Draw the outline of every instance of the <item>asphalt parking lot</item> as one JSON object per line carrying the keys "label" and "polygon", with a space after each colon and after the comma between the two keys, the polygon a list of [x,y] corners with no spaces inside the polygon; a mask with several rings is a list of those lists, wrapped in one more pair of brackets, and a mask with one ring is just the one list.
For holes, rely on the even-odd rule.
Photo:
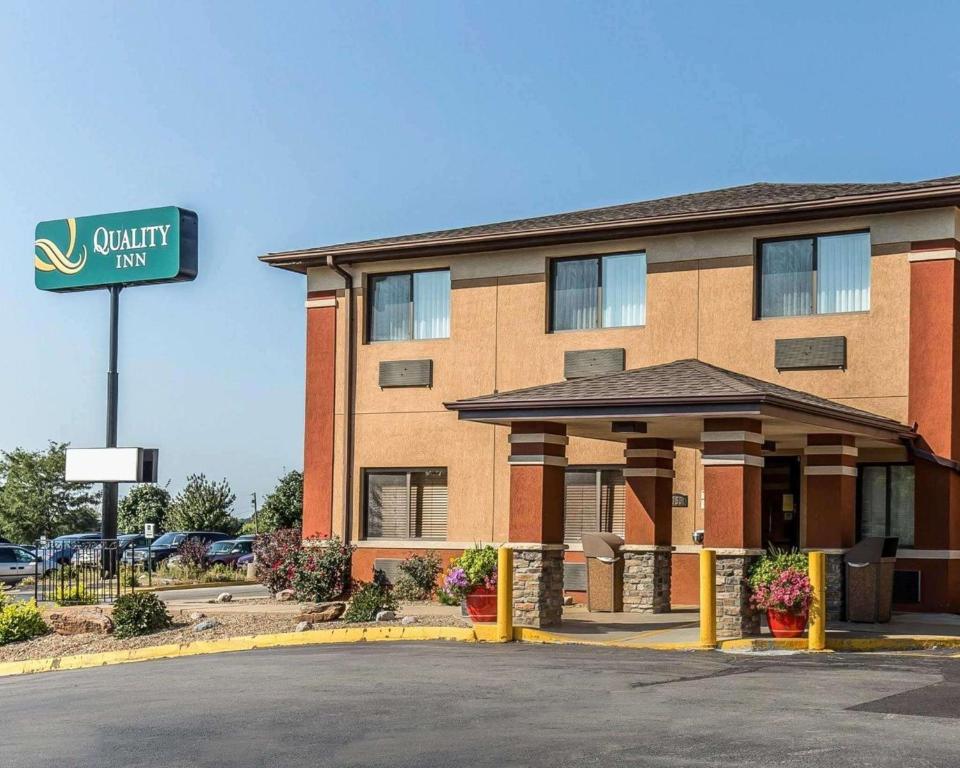
{"label": "asphalt parking lot", "polygon": [[3,764],[23,768],[46,766],[231,766],[623,766],[955,766],[960,764],[960,660],[949,655],[730,655],[718,653],[639,651],[568,646],[373,643],[223,654],[4,679]]}

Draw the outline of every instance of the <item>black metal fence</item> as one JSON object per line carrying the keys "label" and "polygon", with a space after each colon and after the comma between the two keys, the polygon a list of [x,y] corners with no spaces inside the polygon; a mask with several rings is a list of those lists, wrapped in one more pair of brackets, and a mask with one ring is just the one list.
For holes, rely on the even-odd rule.
{"label": "black metal fence", "polygon": [[37,558],[34,568],[34,597],[38,602],[49,601],[64,605],[88,604],[113,601],[122,594],[132,592],[137,580],[132,564],[122,564],[123,548],[121,542],[115,539],[104,540],[92,539],[69,541],[38,541],[35,554]]}

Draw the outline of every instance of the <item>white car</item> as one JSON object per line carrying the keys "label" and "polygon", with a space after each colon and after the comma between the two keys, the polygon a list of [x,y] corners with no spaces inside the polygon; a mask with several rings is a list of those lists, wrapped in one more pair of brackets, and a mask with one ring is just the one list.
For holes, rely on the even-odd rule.
{"label": "white car", "polygon": [[42,566],[37,565],[39,559],[25,547],[3,543],[0,547],[0,582],[8,584],[16,584],[25,578],[34,576],[39,571],[43,570]]}

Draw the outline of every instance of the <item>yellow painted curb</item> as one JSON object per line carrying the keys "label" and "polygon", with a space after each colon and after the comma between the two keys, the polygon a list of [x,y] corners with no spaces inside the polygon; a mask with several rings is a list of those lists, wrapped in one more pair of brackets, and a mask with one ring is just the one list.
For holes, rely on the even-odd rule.
{"label": "yellow painted curb", "polygon": [[910,636],[866,638],[828,638],[827,645],[830,650],[853,652],[924,650],[934,648],[960,648],[960,637],[952,636]]}
{"label": "yellow painted curb", "polygon": [[392,626],[331,629],[247,636],[157,646],[126,650],[0,663],[0,677],[59,670],[87,668],[125,663],[218,653],[280,647],[290,647],[323,644],[367,642],[444,640],[474,643],[477,639],[472,628]]}

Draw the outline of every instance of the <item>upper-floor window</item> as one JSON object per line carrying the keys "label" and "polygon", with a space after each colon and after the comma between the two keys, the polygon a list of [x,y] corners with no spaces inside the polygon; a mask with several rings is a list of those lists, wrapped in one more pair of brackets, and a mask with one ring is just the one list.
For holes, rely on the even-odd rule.
{"label": "upper-floor window", "polygon": [[622,471],[615,469],[577,467],[567,469],[565,473],[564,519],[564,541],[569,544],[580,544],[583,533],[608,532],[623,536],[625,523],[625,485]]}
{"label": "upper-floor window", "polygon": [[554,331],[633,326],[645,325],[646,303],[646,253],[641,252],[584,258],[556,259],[551,264],[551,317],[550,328]]}
{"label": "upper-floor window", "polygon": [[863,311],[870,309],[870,237],[868,232],[839,234],[761,241],[758,265],[758,314],[760,318]]}
{"label": "upper-floor window", "polygon": [[414,539],[445,540],[447,527],[447,468],[427,469],[410,469],[370,470],[365,473],[366,498],[364,509],[364,534],[366,539]]}
{"label": "upper-floor window", "polygon": [[450,270],[444,269],[396,274],[370,276],[368,284],[369,291],[368,312],[368,340],[373,341],[389,341],[448,338],[450,334]]}

